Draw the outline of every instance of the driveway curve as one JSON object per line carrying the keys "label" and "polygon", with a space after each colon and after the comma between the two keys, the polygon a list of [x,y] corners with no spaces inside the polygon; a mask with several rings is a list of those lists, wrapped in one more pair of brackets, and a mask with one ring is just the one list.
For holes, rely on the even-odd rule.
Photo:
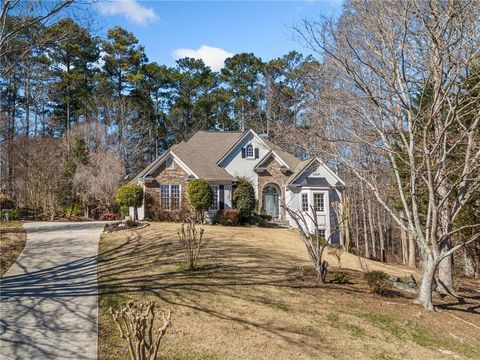
{"label": "driveway curve", "polygon": [[0,359],[97,359],[98,321],[97,256],[99,238],[105,223],[101,222],[61,223],[33,222],[24,225],[27,232],[27,242],[23,251],[15,263],[0,281]]}

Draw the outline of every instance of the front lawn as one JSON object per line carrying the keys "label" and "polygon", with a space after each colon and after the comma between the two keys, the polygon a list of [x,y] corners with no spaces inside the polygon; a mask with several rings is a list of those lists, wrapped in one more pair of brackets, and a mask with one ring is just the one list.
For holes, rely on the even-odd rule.
{"label": "front lawn", "polygon": [[[145,229],[104,234],[101,239],[99,253],[99,359],[126,359],[126,344],[120,337],[108,311],[110,307],[117,308],[132,300],[155,300],[159,308],[172,309],[172,327],[168,329],[161,352],[161,359],[313,359],[348,358],[357,359],[480,358],[480,332],[475,327],[480,317],[478,313],[480,302],[473,292],[465,304],[458,305],[450,300],[444,304],[444,309],[459,308],[438,313],[429,312],[411,304],[411,295],[397,293],[387,298],[369,293],[361,274],[358,258],[346,253],[342,259],[342,268],[352,279],[350,284],[342,285],[330,283],[320,287],[314,281],[304,247],[296,232],[292,230],[211,226],[204,226],[206,243],[202,253],[201,270],[194,272],[186,272],[183,255],[176,234],[180,224],[153,223]],[[370,270],[382,270],[402,276],[411,272],[407,268],[369,262]],[[337,263],[333,258],[328,258],[332,269],[326,280],[331,280],[338,269],[332,267]]]}

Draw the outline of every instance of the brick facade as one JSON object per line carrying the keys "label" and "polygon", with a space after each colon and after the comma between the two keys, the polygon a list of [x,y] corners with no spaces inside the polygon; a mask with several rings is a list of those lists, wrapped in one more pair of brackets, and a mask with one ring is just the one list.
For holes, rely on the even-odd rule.
{"label": "brick facade", "polygon": [[167,168],[166,161],[151,174],[154,180],[145,182],[145,209],[146,213],[145,216],[151,218],[153,217],[149,210],[154,206],[160,206],[160,184],[180,185],[181,197],[181,207],[187,204],[186,194],[186,190],[188,175],[174,160],[172,168]]}
{"label": "brick facade", "polygon": [[[258,172],[258,192],[259,210],[263,212],[263,198],[262,193],[265,186],[271,184],[275,184],[280,191],[280,205],[285,198],[285,185],[287,182],[291,173],[284,173],[280,171],[281,165],[275,160],[274,156],[270,156],[264,163],[265,170],[261,172]],[[285,217],[285,213],[284,209],[280,208],[280,216],[283,220]]]}

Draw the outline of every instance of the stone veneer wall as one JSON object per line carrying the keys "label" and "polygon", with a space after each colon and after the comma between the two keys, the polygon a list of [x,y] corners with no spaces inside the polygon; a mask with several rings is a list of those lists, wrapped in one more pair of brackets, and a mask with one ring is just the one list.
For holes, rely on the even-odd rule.
{"label": "stone veneer wall", "polygon": [[[259,211],[262,211],[263,203],[263,199],[262,192],[265,185],[271,184],[275,184],[279,187],[280,191],[280,206],[285,198],[285,185],[287,182],[290,174],[286,175],[280,171],[281,165],[275,160],[274,156],[270,156],[267,160],[265,166],[266,170],[258,173],[258,177]],[[285,220],[285,210],[280,207],[280,218]]]}
{"label": "stone veneer wall", "polygon": [[[168,169],[165,162],[160,166],[159,166],[155,172],[151,174],[155,181],[145,182],[145,189],[146,199],[150,199],[159,203],[160,205],[160,184],[165,184],[180,185],[181,195],[181,205],[185,204],[187,203],[186,194],[186,190],[188,175],[174,160],[173,163],[173,169]],[[148,209],[150,204],[145,204],[146,217],[151,217],[151,214],[148,213]]]}

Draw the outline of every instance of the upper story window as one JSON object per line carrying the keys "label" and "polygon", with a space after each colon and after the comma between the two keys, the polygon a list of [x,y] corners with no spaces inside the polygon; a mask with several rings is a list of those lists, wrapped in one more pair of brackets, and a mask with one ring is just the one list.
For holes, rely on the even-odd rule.
{"label": "upper story window", "polygon": [[166,168],[170,170],[173,170],[174,168],[174,162],[172,158],[168,158],[166,161]]}
{"label": "upper story window", "polygon": [[324,193],[314,193],[314,202],[314,210],[317,212],[324,212],[325,210],[324,197]]}
{"label": "upper story window", "polygon": [[250,144],[248,144],[245,148],[245,156],[248,158],[254,158],[254,149],[252,145]]}

